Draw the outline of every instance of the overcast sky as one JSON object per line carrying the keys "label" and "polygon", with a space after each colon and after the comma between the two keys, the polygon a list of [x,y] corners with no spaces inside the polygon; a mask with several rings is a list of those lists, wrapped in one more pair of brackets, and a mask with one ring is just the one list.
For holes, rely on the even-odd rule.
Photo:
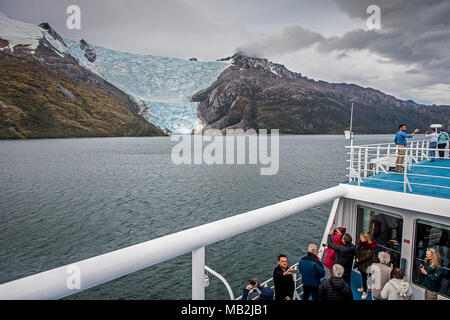
{"label": "overcast sky", "polygon": [[[13,19],[38,24],[44,21],[48,22],[64,37],[76,39],[84,38],[93,44],[117,50],[146,54],[185,58],[196,57],[201,60],[213,60],[230,55],[239,50],[283,64],[290,69],[312,78],[325,81],[354,83],[375,88],[402,99],[411,99],[423,103],[450,104],[450,0],[376,0],[193,0],[0,0],[0,10]],[[81,30],[69,30],[66,26],[66,7],[76,3],[81,9]],[[381,30],[367,30],[366,21],[370,15],[365,12],[370,4],[378,4],[381,10]]]}

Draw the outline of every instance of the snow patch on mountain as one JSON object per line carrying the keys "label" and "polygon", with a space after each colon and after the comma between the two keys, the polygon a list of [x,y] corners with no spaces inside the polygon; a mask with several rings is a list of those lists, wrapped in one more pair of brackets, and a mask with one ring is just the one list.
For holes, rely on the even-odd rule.
{"label": "snow patch on mountain", "polygon": [[0,50],[9,49],[13,51],[16,45],[21,45],[28,46],[30,50],[34,50],[38,47],[40,39],[44,38],[43,37],[43,29],[38,26],[31,24],[17,21],[9,18],[4,13],[0,12],[0,38],[8,41],[10,43],[5,47],[0,49]]}

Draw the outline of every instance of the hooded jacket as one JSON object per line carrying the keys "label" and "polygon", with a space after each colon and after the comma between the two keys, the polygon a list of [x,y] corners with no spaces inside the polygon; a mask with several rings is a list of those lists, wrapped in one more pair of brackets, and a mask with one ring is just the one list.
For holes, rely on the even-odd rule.
{"label": "hooded jacket", "polygon": [[372,259],[374,251],[374,249],[378,244],[374,239],[370,244],[366,242],[361,242],[359,239],[358,244],[355,256],[358,260],[358,261],[359,262],[355,263],[355,267],[357,267],[359,271],[363,273],[367,273],[367,269],[372,263]]}
{"label": "hooded jacket", "polygon": [[350,286],[345,282],[343,278],[338,278],[333,276],[329,279],[325,280],[320,286],[318,292],[319,299],[323,301],[334,301],[353,300],[353,295]]}
{"label": "hooded jacket", "polygon": [[[332,269],[333,265],[334,265],[337,254],[336,253],[333,249],[330,248],[326,248],[326,256],[323,263],[328,269]],[[341,236],[337,234],[333,236],[333,244],[338,245],[342,245],[342,236]]]}
{"label": "hooded jacket", "polygon": [[408,282],[407,282],[402,279],[397,279],[395,278],[388,281],[381,292],[381,298],[389,300],[412,300],[414,299],[411,288]]}

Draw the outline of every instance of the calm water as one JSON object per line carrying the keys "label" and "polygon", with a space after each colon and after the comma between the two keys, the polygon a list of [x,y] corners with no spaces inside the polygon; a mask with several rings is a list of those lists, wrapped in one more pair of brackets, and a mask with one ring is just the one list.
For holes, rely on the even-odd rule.
{"label": "calm water", "polygon": [[[172,165],[170,154],[175,143],[168,138],[109,138],[0,141],[0,284],[5,282],[189,228],[333,186],[345,180],[345,141],[343,136],[281,136],[280,141],[280,170],[275,176],[260,176],[260,165]],[[270,278],[279,253],[287,254],[291,265],[305,254],[308,243],[320,241],[331,205],[330,203],[219,243],[206,247],[206,264],[223,275],[233,287],[235,295],[240,295],[247,279],[255,277],[262,280]],[[191,254],[182,256],[69,297],[73,299],[191,299]],[[206,293],[208,299],[228,299],[227,291],[217,279],[211,277]],[[389,142],[393,140],[393,135],[356,136],[355,144]]]}

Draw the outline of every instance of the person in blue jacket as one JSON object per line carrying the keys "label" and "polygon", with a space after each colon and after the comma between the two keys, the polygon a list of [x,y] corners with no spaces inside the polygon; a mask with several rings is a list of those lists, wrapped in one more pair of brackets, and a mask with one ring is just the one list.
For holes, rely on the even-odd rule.
{"label": "person in blue jacket", "polygon": [[406,149],[407,143],[406,139],[408,138],[412,138],[419,130],[420,129],[415,129],[413,133],[409,134],[406,133],[406,126],[405,124],[401,124],[400,126],[399,124],[399,130],[396,134],[394,141],[397,147],[397,153],[398,155],[396,161],[396,172],[401,173],[403,173],[403,167],[404,157],[406,153]]}
{"label": "person in blue jacket", "polygon": [[316,244],[309,244],[308,249],[307,255],[299,260],[299,270],[302,276],[303,290],[303,295],[302,300],[308,300],[311,295],[313,300],[319,300],[318,294],[318,290],[321,283],[321,278],[325,277],[325,269],[321,261],[317,258],[318,248]]}
{"label": "person in blue jacket", "polygon": [[258,282],[256,278],[254,278],[249,285],[246,286],[243,290],[242,300],[246,300],[248,299],[248,295],[251,290],[255,290],[259,295],[257,300],[273,300],[274,294],[274,292],[271,288],[267,287],[261,287]]}

